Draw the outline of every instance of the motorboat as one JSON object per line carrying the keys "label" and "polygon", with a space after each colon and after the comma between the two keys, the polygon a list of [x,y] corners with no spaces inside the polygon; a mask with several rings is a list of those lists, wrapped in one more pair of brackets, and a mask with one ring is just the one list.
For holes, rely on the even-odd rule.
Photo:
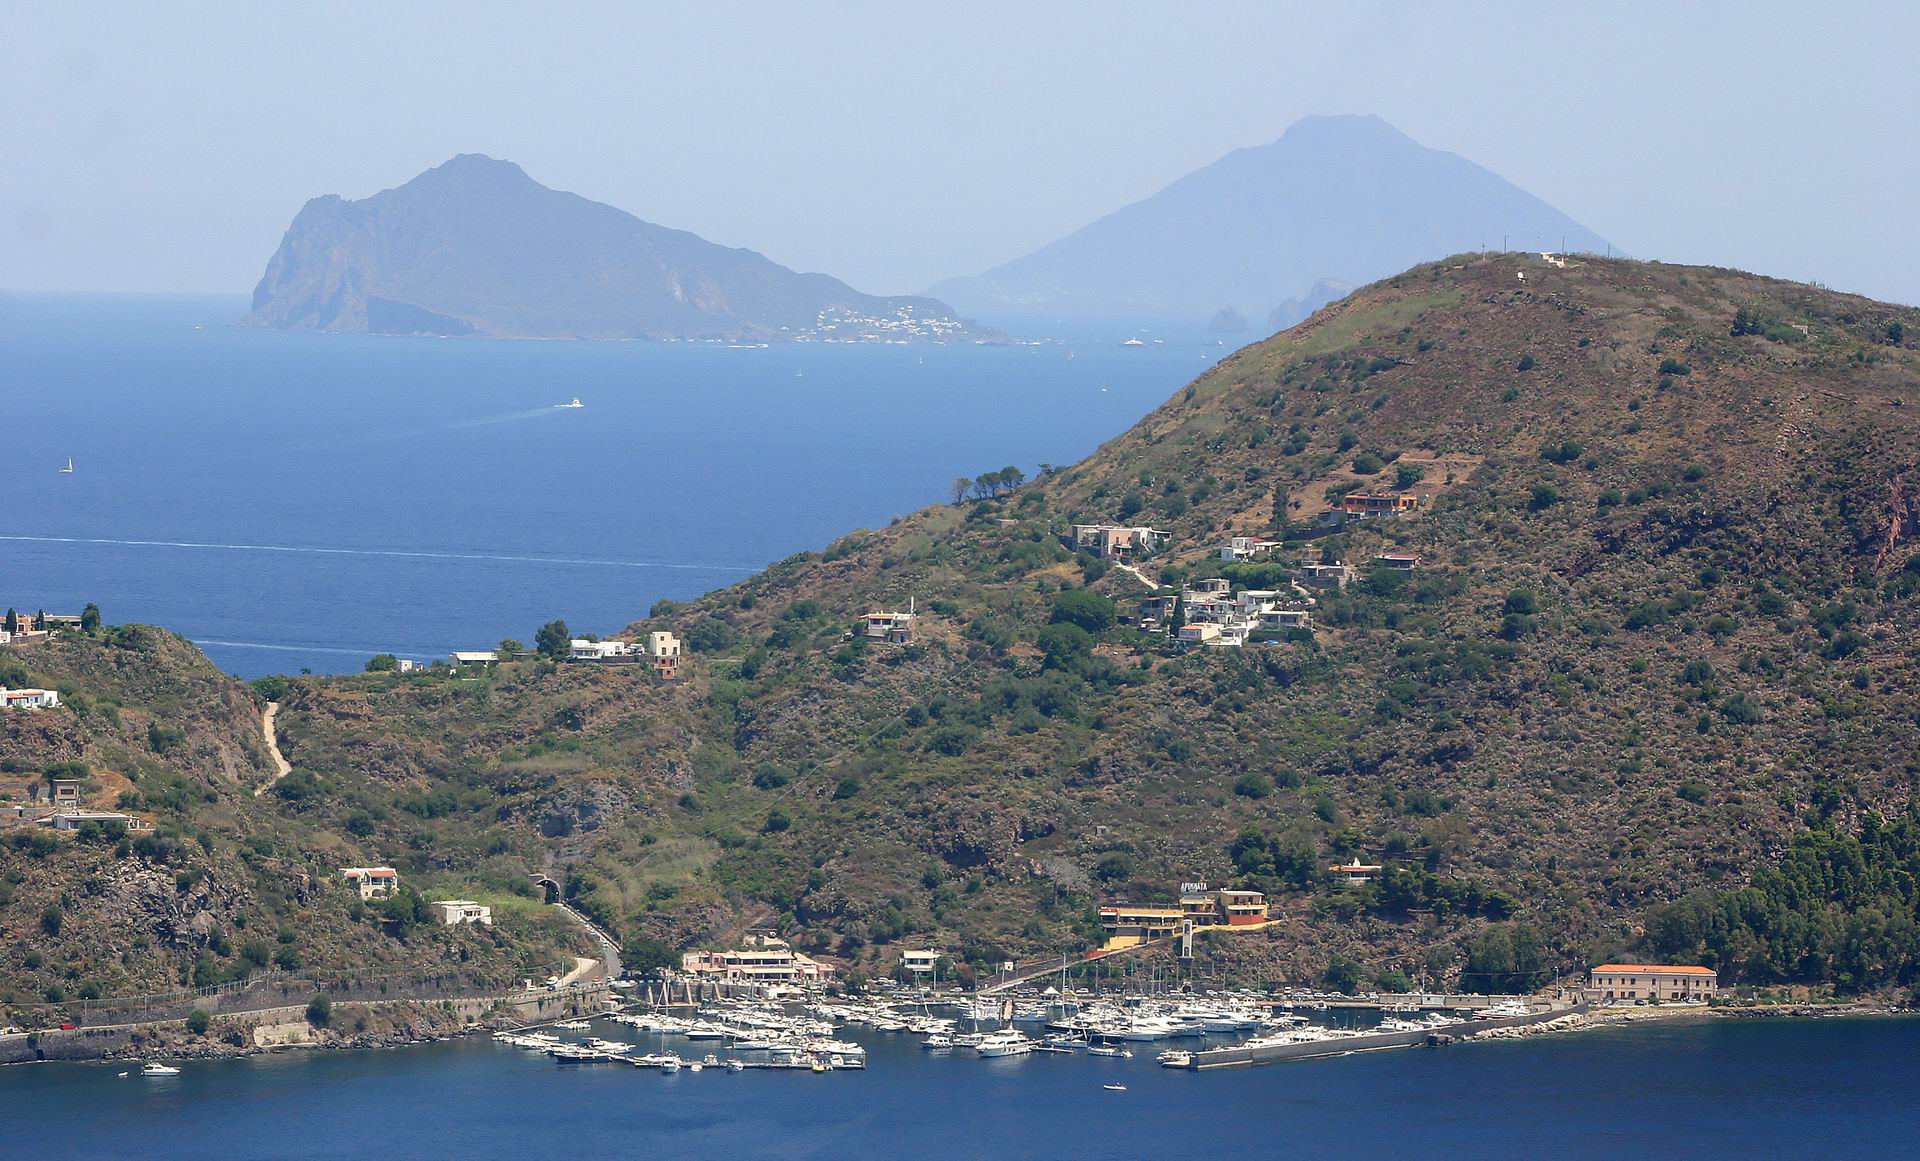
{"label": "motorboat", "polygon": [[141,1070],[141,1076],[152,1077],[173,1076],[181,1074],[179,1068],[157,1063],[146,1063]]}
{"label": "motorboat", "polygon": [[570,401],[557,406],[562,409],[577,409],[585,407],[578,397],[573,397]]}
{"label": "motorboat", "polygon": [[1032,1051],[1033,1042],[1023,1034],[1008,1028],[988,1034],[981,1042],[975,1050],[981,1058],[996,1058],[1028,1054]]}

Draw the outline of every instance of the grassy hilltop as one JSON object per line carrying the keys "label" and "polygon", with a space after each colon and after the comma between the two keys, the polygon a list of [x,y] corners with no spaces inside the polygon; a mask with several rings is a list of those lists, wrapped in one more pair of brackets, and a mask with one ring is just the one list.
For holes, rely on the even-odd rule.
{"label": "grassy hilltop", "polygon": [[[974,964],[1090,945],[1102,899],[1163,900],[1187,878],[1264,886],[1285,921],[1260,935],[1212,939],[1209,957],[1248,976],[1398,981],[1418,973],[1471,987],[1512,988],[1602,958],[1652,954],[1712,963],[1744,983],[1907,988],[1920,972],[1920,828],[1911,812],[1920,756],[1920,678],[1911,649],[1919,599],[1920,312],[1736,272],[1581,258],[1565,268],[1504,254],[1449,259],[1373,285],[1223,362],[1088,459],[988,499],[932,508],[804,555],[633,627],[675,629],[693,650],[682,683],[659,684],[637,667],[514,662],[482,677],[389,674],[293,681],[280,722],[295,771],[259,825],[336,838],[411,875],[508,884],[530,868],[553,873],[582,907],[653,950],[731,938],[750,923],[778,923],[801,944],[879,968],[893,945],[937,945]],[[1152,583],[1227,574],[1246,587],[1284,588],[1287,568],[1309,549],[1362,566],[1345,593],[1318,593],[1312,635],[1178,656],[1126,624],[1149,583],[1061,544],[1067,524],[1112,519],[1169,529],[1171,547],[1142,566]],[[1417,515],[1306,540],[1315,517],[1348,489],[1406,486],[1427,498]],[[911,646],[867,645],[845,637],[853,616],[913,598],[922,614]],[[1295,536],[1270,564],[1222,565],[1213,550],[1230,535]],[[1356,854],[1394,869],[1375,888],[1343,893],[1325,880],[1327,863]],[[1363,567],[1389,549],[1423,555],[1411,577]]]}

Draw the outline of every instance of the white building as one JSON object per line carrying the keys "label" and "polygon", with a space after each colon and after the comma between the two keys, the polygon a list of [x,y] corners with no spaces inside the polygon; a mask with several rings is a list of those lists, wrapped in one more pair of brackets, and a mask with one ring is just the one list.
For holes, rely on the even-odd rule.
{"label": "white building", "polygon": [[368,900],[385,898],[395,893],[400,885],[397,871],[389,867],[348,867],[340,869],[343,878],[348,884],[356,889],[361,899]]}
{"label": "white building", "polygon": [[596,641],[575,639],[570,642],[569,659],[577,661],[603,661],[627,657],[634,652],[632,643],[622,640],[612,639]]}
{"label": "white building", "polygon": [[124,813],[88,811],[69,811],[53,813],[45,821],[55,829],[66,831],[77,830],[89,823],[104,826],[118,825],[129,831],[152,829],[152,825],[145,820]]}
{"label": "white building", "polygon": [[1222,561],[1237,562],[1253,561],[1265,559],[1280,543],[1257,538],[1236,536],[1231,538],[1230,542],[1219,549],[1219,557]]}
{"label": "white building", "polygon": [[646,646],[647,654],[654,664],[656,676],[666,680],[678,679],[683,644],[672,632],[656,631],[649,633]]}
{"label": "white building", "polygon": [[0,708],[10,709],[33,710],[57,708],[60,703],[57,691],[41,689],[23,688],[21,689],[0,689]]}
{"label": "white building", "polygon": [[492,926],[490,907],[466,900],[433,901],[429,906],[436,920],[444,925],[473,924]]}
{"label": "white building", "polygon": [[1126,561],[1150,556],[1164,548],[1170,539],[1172,533],[1145,526],[1129,527],[1110,524],[1070,525],[1069,543],[1077,549],[1092,551],[1104,557]]}
{"label": "white building", "polygon": [[497,653],[493,651],[456,651],[451,654],[451,660],[456,667],[467,667],[471,666],[484,667],[495,665],[500,661]]}
{"label": "white building", "polygon": [[906,644],[910,642],[916,613],[910,612],[868,612],[856,627],[858,634],[870,640],[881,640],[894,644]]}
{"label": "white building", "polygon": [[930,975],[935,972],[941,953],[935,950],[907,950],[902,952],[901,964],[909,972],[916,975]]}

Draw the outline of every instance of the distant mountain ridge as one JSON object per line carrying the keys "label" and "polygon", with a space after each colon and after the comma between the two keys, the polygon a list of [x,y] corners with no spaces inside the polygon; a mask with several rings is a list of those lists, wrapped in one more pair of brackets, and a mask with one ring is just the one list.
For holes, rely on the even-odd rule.
{"label": "distant mountain ridge", "polygon": [[1128,205],[1031,254],[977,276],[944,281],[929,291],[970,314],[1043,312],[1062,315],[1205,318],[1226,307],[1287,326],[1352,289],[1426,260],[1501,247],[1598,251],[1608,244],[1598,235],[1536,197],[1471,161],[1423,146],[1375,116],[1315,116],[1302,119],[1272,144],[1236,150],[1141,201]]}
{"label": "distant mountain ridge", "polygon": [[334,332],[624,340],[686,338],[937,339],[973,336],[946,304],[926,298],[868,296],[825,274],[795,272],[750,249],[723,247],[691,233],[652,224],[611,206],[543,186],[513,163],[464,153],[400,186],[357,201],[329,195],[309,200],[293,221],[254,293],[249,325]]}

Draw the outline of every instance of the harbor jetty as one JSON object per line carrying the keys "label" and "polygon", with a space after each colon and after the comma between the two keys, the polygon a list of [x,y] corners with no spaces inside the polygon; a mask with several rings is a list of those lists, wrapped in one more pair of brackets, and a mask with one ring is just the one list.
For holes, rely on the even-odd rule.
{"label": "harbor jetty", "polygon": [[1316,1059],[1404,1047],[1435,1046],[1490,1033],[1548,1023],[1587,1012],[1588,1004],[1584,1001],[1572,1003],[1556,1002],[1523,1012],[1481,1015],[1441,1027],[1361,1033],[1340,1038],[1262,1043],[1256,1041],[1236,1046],[1207,1049],[1161,1059],[1165,1066],[1201,1070],[1249,1066]]}

